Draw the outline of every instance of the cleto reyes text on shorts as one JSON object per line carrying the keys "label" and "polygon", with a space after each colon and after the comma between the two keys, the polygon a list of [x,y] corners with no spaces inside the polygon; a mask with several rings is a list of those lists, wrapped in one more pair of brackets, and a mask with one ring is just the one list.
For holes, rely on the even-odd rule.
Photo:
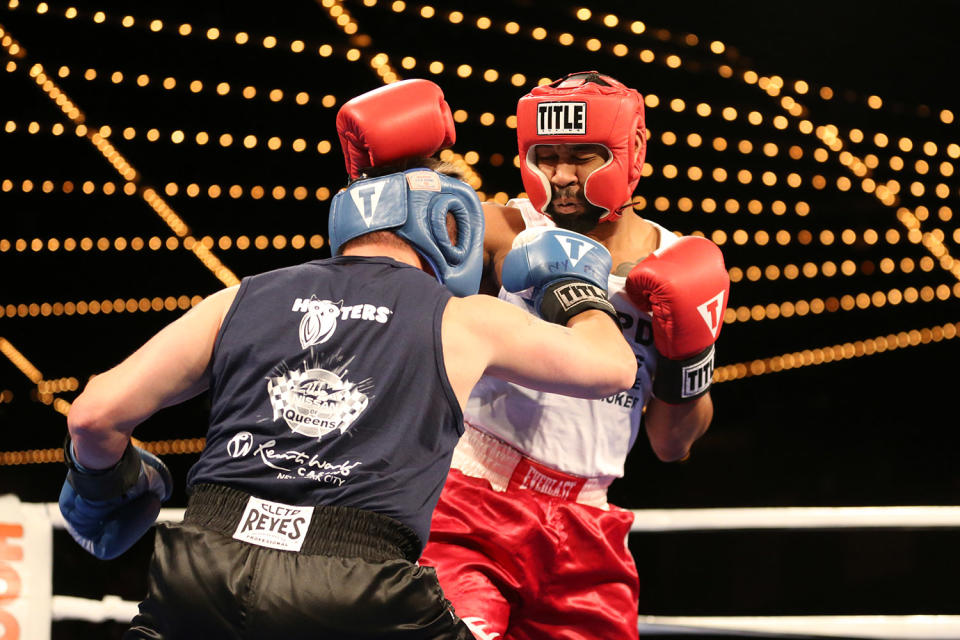
{"label": "cleto reyes text on shorts", "polygon": [[314,506],[296,506],[273,502],[254,497],[250,497],[234,533],[232,537],[238,540],[265,547],[296,552],[300,551],[311,520],[312,521]]}

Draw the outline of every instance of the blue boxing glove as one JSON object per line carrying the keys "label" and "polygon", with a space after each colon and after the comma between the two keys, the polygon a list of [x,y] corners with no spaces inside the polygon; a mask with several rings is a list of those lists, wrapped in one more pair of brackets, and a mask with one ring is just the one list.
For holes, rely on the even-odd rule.
{"label": "blue boxing glove", "polygon": [[504,259],[501,275],[503,286],[507,291],[516,292],[532,288],[534,306],[538,314],[547,321],[564,325],[574,316],[589,309],[597,309],[607,313],[618,323],[615,309],[607,299],[607,284],[612,264],[610,253],[604,246],[592,239],[574,232],[555,228],[531,228],[518,235],[514,241],[513,248]]}
{"label": "blue boxing glove", "polygon": [[65,458],[69,470],[59,498],[59,506],[69,533],[86,551],[101,559],[112,559],[125,552],[152,527],[161,508],[161,503],[170,498],[173,486],[172,476],[162,461],[151,453],[129,444],[119,462],[112,468],[100,471],[86,469],[76,462],[71,441],[68,437],[65,447]]}

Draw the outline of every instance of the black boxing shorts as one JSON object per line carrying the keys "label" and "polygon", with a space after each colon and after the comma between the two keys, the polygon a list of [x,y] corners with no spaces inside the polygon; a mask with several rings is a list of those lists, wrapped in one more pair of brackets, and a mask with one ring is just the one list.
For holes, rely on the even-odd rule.
{"label": "black boxing shorts", "polygon": [[356,639],[391,638],[468,640],[473,637],[444,597],[433,569],[415,564],[420,542],[408,527],[384,515],[343,507],[313,507],[308,526],[296,521],[281,526],[284,535],[300,534],[299,551],[279,549],[235,537],[259,522],[250,513],[251,496],[233,489],[212,485],[199,485],[191,496],[183,523],[158,525],[149,573],[148,594],[123,639],[277,639]]}

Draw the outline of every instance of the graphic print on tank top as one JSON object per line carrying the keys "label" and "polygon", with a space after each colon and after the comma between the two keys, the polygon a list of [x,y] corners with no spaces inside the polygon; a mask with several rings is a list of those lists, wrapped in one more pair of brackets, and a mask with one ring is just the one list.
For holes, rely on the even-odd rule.
{"label": "graphic print on tank top", "polygon": [[273,412],[273,420],[283,419],[292,431],[306,436],[320,438],[335,431],[342,435],[368,406],[374,384],[370,377],[354,383],[349,379],[349,366],[355,357],[345,358],[340,352],[327,356],[318,352],[311,345],[309,355],[298,368],[290,369],[282,361],[267,378],[267,388]]}

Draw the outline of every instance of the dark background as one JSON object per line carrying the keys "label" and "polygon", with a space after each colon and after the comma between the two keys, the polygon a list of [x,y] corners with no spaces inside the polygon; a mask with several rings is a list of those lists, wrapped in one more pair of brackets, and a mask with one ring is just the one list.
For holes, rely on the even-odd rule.
{"label": "dark background", "polygon": [[[198,237],[324,235],[328,201],[313,196],[321,186],[334,193],[346,180],[333,122],[340,103],[381,83],[369,60],[383,51],[402,78],[427,77],[441,85],[452,108],[467,111],[454,152],[476,151],[483,195],[520,193],[514,130],[503,124],[520,96],[538,79],[593,67],[661,99],[647,110],[650,173],[636,191],[648,200],[642,215],[683,233],[724,231],[727,268],[853,260],[856,275],[734,282],[731,309],[914,287],[951,287],[949,299],[725,324],[717,351],[720,367],[959,322],[957,277],[939,267],[887,274],[874,267],[884,258],[921,260],[929,252],[906,239],[896,209],[929,208],[923,231],[943,230],[946,251],[958,256],[956,217],[938,218],[939,207],[957,208],[957,177],[940,175],[948,144],[960,142],[957,125],[940,122],[941,109],[960,110],[956,78],[958,5],[952,1],[878,2],[588,3],[485,2],[436,5],[436,17],[423,19],[417,2],[397,13],[383,0],[371,8],[356,0],[342,4],[370,40],[346,36],[320,3],[302,0],[280,3],[194,2],[52,4],[44,15],[33,1],[0,8],[0,23],[26,54],[0,53],[0,124],[17,123],[14,133],[0,132],[0,179],[12,183],[0,196],[0,293],[0,333],[48,378],[86,379],[118,362],[182,310],[78,315],[10,314],[11,305],[208,295],[223,285],[187,250],[16,250],[16,240],[169,238],[173,233],[139,196],[104,195],[102,185],[124,181],[27,74],[38,61],[83,113],[89,128],[112,127],[111,142],[138,171],[137,191],[178,183],[178,195],[163,197]],[[958,492],[956,378],[960,340],[953,338],[839,361],[720,382],[714,386],[715,422],[684,465],[659,464],[642,437],[628,459],[626,476],[611,488],[613,502],[629,508],[766,506],[952,505]],[[636,534],[630,541],[642,577],[641,613],[662,615],[958,614],[956,530],[893,530]],[[53,450],[62,442],[66,421],[7,358],[0,358],[0,452]],[[94,561],[57,531],[53,593],[98,598],[110,592],[135,601],[143,595],[149,540],[113,562]],[[844,147],[859,158],[876,153],[875,181],[899,180],[904,189],[892,208],[860,190],[858,180],[833,151],[822,164],[811,157],[821,141],[797,131],[800,118],[838,127]],[[0,465],[0,491],[38,502],[55,501],[64,473],[58,463],[9,464]],[[146,442],[203,437],[206,403],[203,397],[151,417],[135,434]],[[326,250],[292,249],[212,249],[237,277],[327,254]],[[784,131],[771,125],[780,100],[741,80],[745,71],[784,78],[785,90],[806,108]],[[823,245],[816,240],[821,230],[877,230],[880,242]],[[680,211],[681,197],[740,200],[739,213]],[[121,626],[55,623],[54,638],[115,636]],[[169,506],[184,506],[183,479],[196,453],[164,456],[180,483]],[[189,183],[243,186],[242,198],[184,195]],[[737,230],[791,233],[787,246],[728,240]],[[914,140],[912,152],[877,148],[870,142],[876,132]],[[727,168],[728,181],[685,179],[690,165]],[[232,147],[191,143],[199,130],[234,135]],[[926,195],[913,197],[906,186],[916,179],[928,185]],[[743,115],[754,110],[765,114],[762,125],[750,125]],[[780,176],[774,188],[759,183],[766,169]],[[522,27],[518,35],[504,35],[502,24],[514,20]],[[749,186],[733,179],[740,168],[754,172]],[[679,167],[681,177],[669,180],[661,171],[667,163]],[[784,216],[770,212],[774,199],[792,206]],[[684,59],[680,70],[662,64],[669,53]],[[753,197],[765,204],[758,216],[744,210]],[[640,36],[623,29],[634,19],[646,23]],[[697,149],[682,142],[693,131],[705,140]],[[791,203],[809,202],[810,215],[796,216]],[[466,80],[451,72],[464,62],[474,69]],[[616,29],[600,23],[606,12],[621,17]],[[481,14],[493,20],[488,31],[471,26]],[[169,132],[183,129],[188,142],[172,145]],[[714,108],[707,119],[692,111],[702,101]],[[731,123],[719,116],[725,105],[741,114]],[[589,36],[604,43],[597,53],[582,47]],[[555,42],[560,31],[576,36],[571,47]],[[780,147],[774,158],[759,152],[765,141]],[[488,67],[501,75],[493,84],[478,77]],[[849,192],[833,187],[842,175],[854,181]],[[713,39],[726,43],[724,55],[708,53]],[[458,26],[445,18],[455,8],[467,18]],[[798,189],[785,185],[789,171],[803,177]],[[882,240],[888,228],[901,231],[898,244]],[[446,64],[439,76],[425,69],[432,59]],[[590,21],[574,17],[580,5],[593,9]],[[859,145],[846,136],[855,127],[867,135]],[[926,176],[912,170],[918,158],[930,163]],[[270,135],[284,140],[277,152],[265,148]],[[275,184],[287,187],[282,201],[268,195]],[[249,133],[259,140],[249,151],[238,142]],[[903,172],[889,168],[893,154],[905,159]],[[933,158],[919,149],[926,140],[938,144]],[[810,84],[806,96],[792,91],[796,79]],[[667,107],[673,97],[687,102],[680,114]],[[652,65],[637,59],[644,48],[657,55]],[[238,95],[247,84],[259,89],[253,100]],[[415,70],[400,69],[403,56],[417,58]],[[947,199],[931,193],[938,182],[949,186]],[[251,34],[246,46],[232,42],[238,30]],[[541,42],[528,35],[538,25],[549,32]],[[880,110],[867,107],[870,94],[884,98]],[[258,44],[268,34],[279,40],[269,51]],[[279,103],[264,97],[274,87],[285,92]],[[610,53],[616,42],[630,47],[626,57]],[[522,88],[507,81],[514,72],[527,76]],[[751,154],[735,150],[743,138],[754,143]],[[223,34],[214,42],[202,35],[213,25]],[[226,97],[212,91],[223,80],[232,86]],[[717,136],[730,144],[722,153],[710,147]],[[259,201],[248,195],[255,184],[267,189]],[[304,107],[292,100],[302,90],[312,97]],[[663,212],[651,205],[661,195],[671,202]],[[306,42],[306,52],[290,53],[295,38]],[[351,46],[362,52],[359,63],[345,59]],[[484,111],[497,116],[492,127],[478,121]],[[145,26],[156,17],[165,23],[157,34]],[[159,87],[166,76],[178,79],[173,91]],[[290,150],[295,138],[307,140],[307,151]],[[299,185],[311,195],[302,201],[290,196]],[[80,193],[87,179],[98,186],[94,195]],[[159,142],[144,139],[151,126],[161,131]],[[660,136],[669,130],[681,140],[669,146]],[[793,144],[804,151],[799,161],[786,156]],[[814,175],[826,177],[826,189],[810,186]],[[326,59],[315,52],[324,42],[334,48]],[[198,94],[185,88],[195,78],[205,85]],[[175,33],[183,22],[193,25],[190,37]],[[833,88],[833,100],[816,96],[822,86]],[[805,246],[797,240],[805,229],[816,239]],[[133,82],[140,73],[151,77],[145,89]],[[319,104],[327,94],[337,97],[332,109]],[[138,132],[132,141],[120,136],[128,125]],[[131,29],[119,24],[128,13],[137,20]],[[90,19],[97,9],[107,14],[102,25]],[[720,77],[721,64],[730,65],[734,78]],[[333,144],[329,153],[317,153],[321,139]],[[79,9],[76,19],[64,18],[67,5]],[[96,81],[82,79],[87,68],[98,70]],[[118,69],[124,82],[107,80]],[[51,135],[59,121],[67,132]]]}

